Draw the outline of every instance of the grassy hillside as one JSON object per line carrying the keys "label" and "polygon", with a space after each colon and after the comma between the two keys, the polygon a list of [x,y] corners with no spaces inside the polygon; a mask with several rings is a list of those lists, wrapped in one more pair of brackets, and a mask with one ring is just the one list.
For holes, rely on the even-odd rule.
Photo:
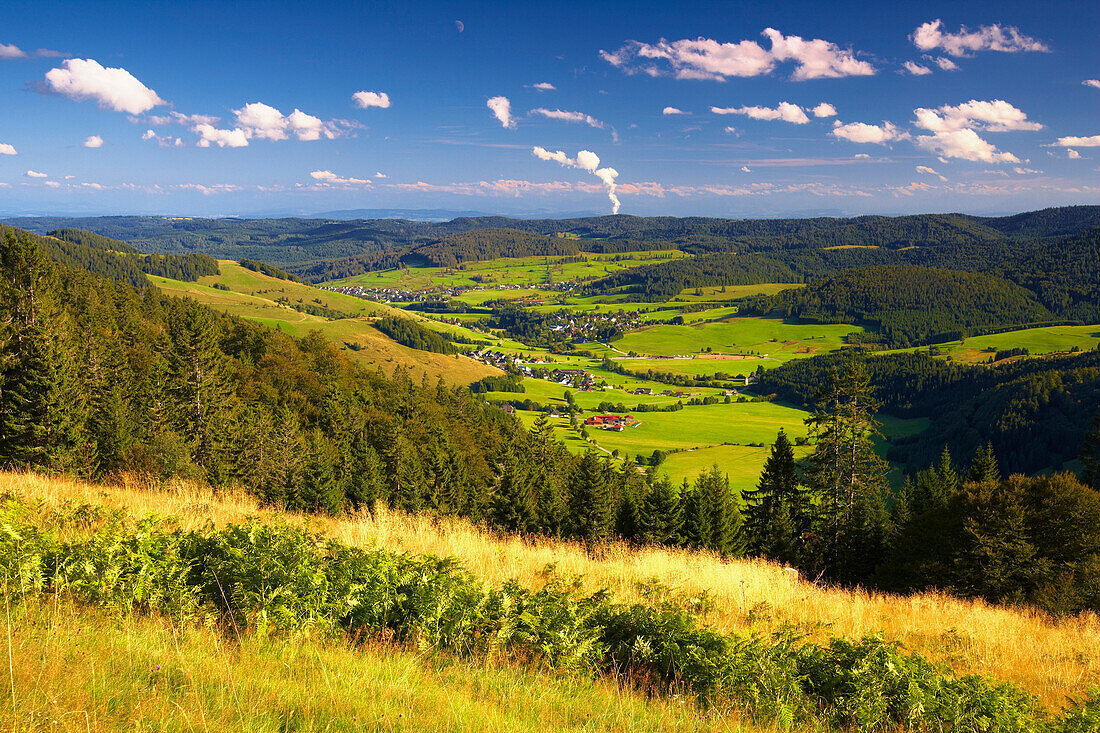
{"label": "grassy hillside", "polygon": [[249,633],[231,641],[211,628],[190,625],[177,627],[157,617],[101,615],[67,602],[50,605],[29,602],[12,607],[9,628],[18,646],[10,673],[17,695],[0,713],[0,720],[8,730],[181,730],[304,731],[625,731],[757,730],[700,716],[694,707],[626,692],[610,681],[539,672],[504,664],[428,656],[416,651],[371,644],[352,649],[347,644],[310,637],[261,640]]}
{"label": "grassy hillside", "polygon": [[[484,377],[499,374],[499,370],[460,356],[447,356],[415,350],[397,343],[373,327],[371,319],[386,315],[418,317],[378,303],[268,276],[245,268],[232,261],[219,261],[220,275],[204,277],[193,283],[150,276],[150,280],[167,294],[189,298],[234,315],[252,319],[299,337],[317,329],[333,343],[346,348],[350,357],[366,365],[382,368],[388,375],[398,366],[405,368],[418,381],[425,373],[431,381],[441,376],[450,384],[468,384]],[[294,305],[309,305],[328,309],[334,313],[358,316],[335,320],[294,310]],[[426,325],[440,327],[433,322],[425,321]],[[214,287],[220,285],[229,290]]]}
{"label": "grassy hillside", "polygon": [[[32,475],[0,473],[0,491],[38,503],[41,511],[84,504],[117,508],[136,515],[175,516],[183,528],[200,528],[210,523],[219,526],[253,517],[265,522],[280,520],[306,524],[347,545],[457,557],[468,570],[491,584],[513,578],[528,588],[541,586],[549,563],[566,576],[579,575],[585,589],[608,588],[614,598],[631,603],[651,599],[655,582],[684,597],[707,598],[699,607],[702,621],[724,632],[767,634],[789,626],[813,639],[833,634],[855,638],[874,633],[963,673],[978,673],[1021,686],[1052,708],[1100,683],[1100,622],[1093,616],[1056,620],[1037,612],[1001,608],[933,593],[905,597],[819,587],[769,563],[747,560],[724,563],[716,557],[684,551],[611,547],[590,556],[581,546],[542,540],[530,542],[488,534],[465,522],[411,517],[387,513],[332,518],[304,517],[272,511],[241,495],[218,495],[187,483],[159,489],[136,484],[96,486]],[[341,685],[349,684],[343,666],[316,662],[331,652],[298,652],[301,664],[329,669],[328,683],[313,692],[318,707],[330,705]],[[276,642],[257,663],[257,674],[276,668],[280,646]],[[234,676],[224,662],[193,666],[210,674]],[[154,683],[153,658],[147,668],[135,646],[129,649]],[[186,674],[180,669],[168,682],[188,690]],[[93,685],[105,706],[109,697],[103,677]],[[259,705],[271,697],[240,696],[242,706]],[[545,698],[550,703],[570,691],[554,688]],[[579,704],[598,701],[598,691],[589,691]],[[21,655],[21,666],[35,665],[37,656]],[[199,637],[195,644],[217,653],[217,647]],[[461,690],[450,699],[465,703]],[[172,662],[173,648],[162,658]]]}

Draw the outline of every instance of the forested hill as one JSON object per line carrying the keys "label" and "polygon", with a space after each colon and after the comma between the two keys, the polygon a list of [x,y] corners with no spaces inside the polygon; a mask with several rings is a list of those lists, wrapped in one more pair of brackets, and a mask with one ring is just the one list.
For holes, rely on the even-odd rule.
{"label": "forested hill", "polygon": [[204,275],[215,275],[219,273],[218,264],[211,256],[199,253],[180,255],[141,255],[124,243],[79,230],[62,230],[43,236],[0,225],[0,238],[8,234],[30,239],[53,261],[71,268],[82,270],[140,288],[147,284],[146,274],[186,281],[193,281]]}
{"label": "forested hill", "polygon": [[961,214],[936,214],[884,217],[737,220],[696,217],[636,217],[625,215],[567,219],[520,220],[501,217],[462,217],[442,224],[389,219],[346,221],[292,218],[276,219],[209,219],[161,217],[27,218],[7,220],[9,224],[42,234],[60,228],[79,228],[129,243],[145,252],[203,252],[219,258],[263,260],[280,267],[316,261],[352,257],[431,243],[452,235],[487,229],[520,231],[532,235],[552,236],[560,233],[591,240],[615,240],[641,250],[673,246],[692,253],[769,251],[855,245],[897,250],[909,247],[937,247],[966,248],[1017,238],[1030,239],[1075,234],[1100,225],[1100,206],[1075,206],[997,218],[977,217]]}
{"label": "forested hill", "polygon": [[1006,326],[1020,326],[1052,321],[1055,317],[1037,301],[1032,292],[998,277],[980,274],[915,266],[875,266],[850,270],[800,289],[785,290],[773,296],[760,296],[744,301],[743,312],[823,323],[855,323],[875,329],[874,338],[889,347],[899,348],[958,339],[962,334],[971,335]]}
{"label": "forested hill", "polygon": [[977,448],[991,442],[1003,474],[1035,472],[1051,468],[1060,469],[1064,463],[1077,458],[1100,401],[1100,349],[1080,354],[1024,359],[991,367],[956,364],[922,354],[867,355],[861,352],[843,352],[794,361],[762,374],[754,389],[762,394],[773,394],[781,401],[809,405],[831,372],[853,358],[864,361],[883,412],[904,417],[926,417],[932,422],[930,428],[911,438],[893,441],[887,457],[918,470],[932,464],[946,445],[954,456],[972,456]]}

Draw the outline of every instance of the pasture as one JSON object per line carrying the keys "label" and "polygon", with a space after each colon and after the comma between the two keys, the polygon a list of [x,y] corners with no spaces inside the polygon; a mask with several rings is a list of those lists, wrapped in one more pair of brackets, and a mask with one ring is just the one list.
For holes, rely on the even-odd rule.
{"label": "pasture", "polygon": [[718,353],[747,353],[774,358],[783,361],[832,351],[845,345],[844,336],[850,333],[864,331],[862,327],[844,324],[805,324],[791,323],[776,319],[746,317],[728,319],[724,321],[682,326],[664,325],[642,328],[627,334],[613,345],[619,350],[651,355],[677,355],[702,353],[708,347]]}

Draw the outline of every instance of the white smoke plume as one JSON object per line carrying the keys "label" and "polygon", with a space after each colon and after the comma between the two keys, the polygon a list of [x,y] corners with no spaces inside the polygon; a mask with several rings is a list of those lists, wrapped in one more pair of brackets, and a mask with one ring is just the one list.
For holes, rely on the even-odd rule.
{"label": "white smoke plume", "polygon": [[532,150],[532,154],[541,160],[554,161],[565,167],[576,168],[590,172],[602,181],[607,188],[608,197],[612,204],[612,214],[618,214],[620,209],[620,201],[616,194],[616,184],[615,179],[619,174],[617,170],[609,167],[599,168],[600,160],[596,154],[590,151],[584,150],[579,151],[575,158],[570,158],[562,151],[551,151],[536,145]]}

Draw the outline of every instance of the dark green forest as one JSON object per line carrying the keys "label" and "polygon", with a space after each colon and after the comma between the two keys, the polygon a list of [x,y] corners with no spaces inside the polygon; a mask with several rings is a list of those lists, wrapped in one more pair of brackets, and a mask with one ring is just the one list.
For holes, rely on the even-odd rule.
{"label": "dark green forest", "polygon": [[975,335],[1001,327],[1052,322],[1056,317],[1037,302],[1034,293],[1003,279],[987,275],[915,266],[875,266],[845,272],[802,288],[783,291],[771,297],[761,296],[745,300],[741,312],[821,323],[852,323],[869,327],[875,332],[868,336],[887,348],[899,348],[955,340],[964,335]]}

